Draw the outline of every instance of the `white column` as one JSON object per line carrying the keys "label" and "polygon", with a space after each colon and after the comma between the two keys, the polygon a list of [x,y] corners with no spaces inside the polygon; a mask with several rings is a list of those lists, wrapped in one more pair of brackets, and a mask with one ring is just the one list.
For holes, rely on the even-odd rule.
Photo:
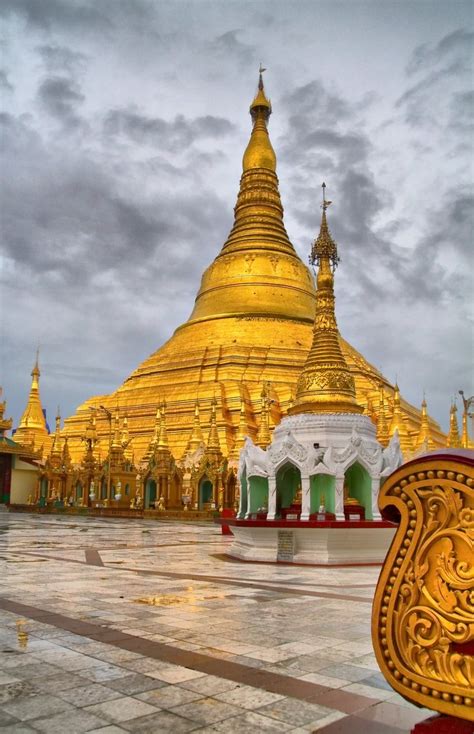
{"label": "white column", "polygon": [[251,488],[250,477],[247,476],[247,491],[246,489],[247,497],[247,510],[245,515],[245,519],[248,519],[252,513],[251,510]]}
{"label": "white column", "polygon": [[274,520],[276,513],[276,476],[274,475],[268,477],[268,507],[267,520]]}
{"label": "white column", "polygon": [[372,484],[371,488],[372,506],[372,515],[373,519],[378,521],[382,519],[378,505],[378,499],[380,488],[380,477],[372,477],[371,480]]}
{"label": "white column", "polygon": [[344,475],[341,477],[336,477],[335,484],[335,508],[336,520],[344,520]]}
{"label": "white column", "polygon": [[301,476],[302,500],[302,507],[300,519],[303,521],[309,521],[310,511],[310,478]]}

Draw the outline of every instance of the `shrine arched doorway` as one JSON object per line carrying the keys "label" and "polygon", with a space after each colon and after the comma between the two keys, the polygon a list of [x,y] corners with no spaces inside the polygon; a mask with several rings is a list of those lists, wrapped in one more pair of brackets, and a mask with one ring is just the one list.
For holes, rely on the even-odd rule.
{"label": "shrine arched doorway", "polygon": [[101,480],[101,484],[100,495],[101,500],[107,499],[107,481],[105,477],[104,476]]}
{"label": "shrine arched doorway", "polygon": [[327,474],[318,474],[310,477],[310,514],[317,513],[322,504],[325,508],[326,512],[335,513],[335,477]]}
{"label": "shrine arched doorway", "polygon": [[145,509],[150,509],[148,508],[153,507],[157,497],[157,485],[155,480],[149,477],[146,482],[145,489]]}
{"label": "shrine arched doorway", "polygon": [[176,473],[171,476],[169,486],[169,507],[172,508],[177,509],[182,507],[182,491],[181,483],[179,475]]}
{"label": "shrine arched doorway", "polygon": [[40,486],[40,497],[45,498],[47,498],[48,492],[48,481],[46,477],[45,477],[41,479]]}
{"label": "shrine arched doorway", "polygon": [[278,515],[282,509],[290,507],[293,503],[301,486],[301,474],[299,469],[291,463],[287,462],[277,471],[276,478],[276,510]]}
{"label": "shrine arched doorway", "polygon": [[76,483],[75,488],[75,500],[76,502],[80,502],[83,498],[83,487],[82,483],[79,479]]}
{"label": "shrine arched doorway", "polygon": [[354,500],[365,509],[365,519],[372,519],[372,480],[367,470],[360,464],[356,462],[347,469],[344,476],[344,505],[349,500]]}
{"label": "shrine arched doorway", "polygon": [[199,509],[201,510],[212,503],[213,499],[213,485],[211,481],[206,476],[201,479],[199,486]]}

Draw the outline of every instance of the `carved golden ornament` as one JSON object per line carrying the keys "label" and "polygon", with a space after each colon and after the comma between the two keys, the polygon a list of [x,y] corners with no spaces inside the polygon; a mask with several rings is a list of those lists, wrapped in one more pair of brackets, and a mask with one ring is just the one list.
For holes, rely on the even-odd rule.
{"label": "carved golden ornament", "polygon": [[354,380],[348,371],[338,369],[332,370],[327,368],[323,371],[317,370],[313,372],[307,372],[303,373],[298,381],[298,385],[297,390],[321,390],[348,391],[355,396]]}
{"label": "carved golden ornament", "polygon": [[432,453],[429,458],[412,461],[394,473],[381,488],[379,505],[382,512],[393,506],[401,513],[400,524],[384,563],[376,589],[372,615],[372,636],[375,653],[382,672],[392,687],[403,696],[419,705],[450,715],[474,721],[474,452],[471,457],[459,456],[447,459]]}
{"label": "carved golden ornament", "polygon": [[327,312],[321,312],[317,313],[315,320],[315,326],[317,329],[330,330],[337,330],[337,326],[335,318],[333,313],[328,310]]}

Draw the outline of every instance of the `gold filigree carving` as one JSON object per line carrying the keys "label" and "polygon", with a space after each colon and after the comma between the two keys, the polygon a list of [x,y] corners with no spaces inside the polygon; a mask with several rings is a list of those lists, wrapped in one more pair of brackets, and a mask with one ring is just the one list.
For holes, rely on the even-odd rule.
{"label": "gold filigree carving", "polygon": [[432,456],[428,459],[411,462],[392,475],[380,492],[379,503],[382,511],[393,504],[401,514],[400,525],[384,564],[375,594],[372,622],[373,644],[379,664],[387,680],[399,693],[418,704],[444,713],[474,721],[473,693],[474,683],[474,657],[472,653],[474,632],[474,460],[461,457],[449,461]]}
{"label": "gold filigree carving", "polygon": [[324,371],[317,370],[313,372],[308,371],[302,374],[298,381],[298,390],[309,390],[313,389],[324,390],[347,390],[354,394],[354,382],[352,376],[348,371],[340,370],[331,370],[326,367]]}

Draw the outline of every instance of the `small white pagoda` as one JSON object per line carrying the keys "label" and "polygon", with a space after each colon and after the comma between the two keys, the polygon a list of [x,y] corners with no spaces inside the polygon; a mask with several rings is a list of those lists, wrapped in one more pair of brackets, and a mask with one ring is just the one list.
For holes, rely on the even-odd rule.
{"label": "small white pagoda", "polygon": [[[378,507],[378,495],[381,482],[403,462],[397,432],[386,449],[377,441],[375,425],[356,402],[354,380],[343,355],[335,314],[334,272],[339,261],[336,244],[329,231],[326,214],[328,204],[323,183],[322,221],[319,235],[313,244],[310,260],[317,273],[316,312],[312,346],[297,384],[295,400],[287,415],[275,429],[270,446],[264,451],[247,438],[240,456],[239,473],[241,491],[238,517],[231,525],[235,538],[231,555],[256,560],[278,560],[278,528],[292,528],[295,545],[294,560],[304,562],[379,562],[383,559],[395,527],[382,521]],[[298,557],[298,536],[301,548],[307,548]]]}

